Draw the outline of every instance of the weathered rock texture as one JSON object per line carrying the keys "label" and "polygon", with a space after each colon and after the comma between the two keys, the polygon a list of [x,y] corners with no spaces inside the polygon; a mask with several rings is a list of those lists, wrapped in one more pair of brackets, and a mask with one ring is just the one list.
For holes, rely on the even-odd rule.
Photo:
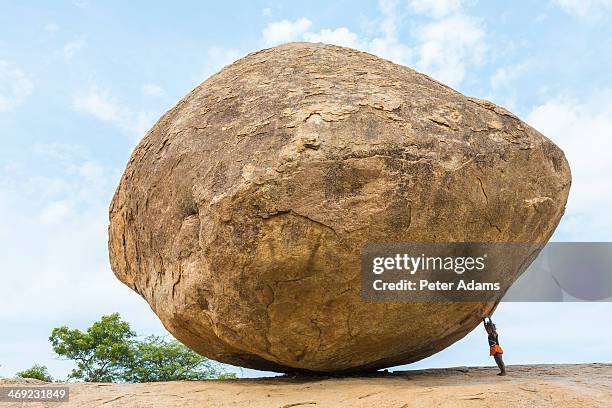
{"label": "weathered rock texture", "polygon": [[196,88],[160,119],[134,150],[110,207],[109,245],[112,269],[119,278],[145,298],[170,332],[196,351],[211,358],[236,365],[278,371],[344,371],[372,369],[416,361],[440,351],[467,334],[495,307],[495,303],[373,303],[360,300],[360,248],[366,242],[546,242],[562,216],[570,185],[570,172],[562,151],[549,140],[505,110],[486,101],[469,98],[413,70],[352,49],[319,44],[293,43],[254,53],[226,67]]}
{"label": "weathered rock texture", "polygon": [[323,407],[346,408],[397,407],[442,408],[502,407],[507,408],[539,407],[544,408],[610,408],[610,391],[612,380],[612,364],[555,365],[508,366],[509,375],[502,382],[494,374],[498,371],[491,367],[466,367],[405,371],[390,373],[369,374],[365,377],[353,376],[349,378],[305,377],[300,376],[213,381],[180,381],[130,384],[77,382],[61,383],[50,383],[29,379],[0,379],[0,387],[64,386],[69,387],[69,401],[60,403],[36,402],[3,402],[1,408],[132,408],[152,407],[175,408],[268,408],[272,407],[291,408],[318,408]]}

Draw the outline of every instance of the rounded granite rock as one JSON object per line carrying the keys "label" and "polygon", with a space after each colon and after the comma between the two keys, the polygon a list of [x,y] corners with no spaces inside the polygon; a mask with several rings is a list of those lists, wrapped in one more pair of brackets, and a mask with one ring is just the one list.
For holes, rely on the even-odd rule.
{"label": "rounded granite rock", "polygon": [[[547,242],[562,216],[570,186],[570,171],[563,152],[552,142],[507,111],[487,101],[467,97],[416,71],[356,50],[323,44],[292,43],[253,53],[222,69],[193,90],[159,120],[134,150],[110,206],[109,247],[112,269],[119,279],[144,297],[172,335],[196,351],[213,359],[240,366],[285,372],[341,372],[369,370],[417,361],[438,352],[465,336],[496,307],[496,302],[426,303],[361,301],[360,250],[366,242]],[[505,278],[515,280],[521,271],[516,270]]]}

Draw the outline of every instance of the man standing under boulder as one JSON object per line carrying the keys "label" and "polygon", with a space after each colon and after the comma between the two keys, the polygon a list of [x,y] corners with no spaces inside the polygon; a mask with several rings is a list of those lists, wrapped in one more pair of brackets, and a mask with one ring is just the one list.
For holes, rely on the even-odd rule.
{"label": "man standing under boulder", "polygon": [[506,374],[505,365],[502,357],[503,351],[499,343],[499,337],[495,325],[489,317],[488,323],[484,317],[483,319],[484,327],[488,334],[488,339],[490,350],[490,355],[494,357],[496,363],[500,370],[499,376],[505,376]]}

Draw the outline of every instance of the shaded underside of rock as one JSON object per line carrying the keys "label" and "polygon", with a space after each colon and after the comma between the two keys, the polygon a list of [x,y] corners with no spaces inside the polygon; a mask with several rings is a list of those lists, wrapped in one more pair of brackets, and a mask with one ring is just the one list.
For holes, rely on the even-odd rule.
{"label": "shaded underside of rock", "polygon": [[[360,249],[368,242],[546,242],[562,217],[570,185],[570,170],[561,149],[509,112],[489,102],[465,96],[413,70],[356,50],[323,44],[293,43],[253,53],[221,70],[197,87],[161,118],[134,150],[110,207],[109,247],[112,270],[121,280],[144,297],[166,327],[178,339],[205,356],[231,364],[265,370],[331,372],[368,370],[417,361],[441,350],[465,336],[495,307],[495,303],[377,303],[360,300]],[[509,271],[505,279],[515,280],[521,271]]]}

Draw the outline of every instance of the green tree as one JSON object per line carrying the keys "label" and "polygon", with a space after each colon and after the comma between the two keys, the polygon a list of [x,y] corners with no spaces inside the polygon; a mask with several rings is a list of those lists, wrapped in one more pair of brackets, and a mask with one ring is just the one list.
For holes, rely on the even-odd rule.
{"label": "green tree", "polygon": [[30,378],[37,379],[42,381],[51,382],[54,380],[47,371],[47,367],[43,365],[36,364],[31,367],[25,370],[16,373],[16,377],[26,378]]}
{"label": "green tree", "polygon": [[125,380],[131,382],[149,382],[166,381],[187,380],[220,379],[235,378],[235,374],[225,372],[218,363],[212,361],[194,352],[176,340],[169,340],[163,337],[152,335],[134,344],[133,358],[129,367],[126,371]]}
{"label": "green tree", "polygon": [[77,329],[71,329],[65,326],[53,329],[50,339],[54,350],[58,355],[75,361],[78,367],[70,373],[69,378],[81,379],[87,382],[111,382],[123,380],[126,368],[132,359],[133,340],[136,335],[130,328],[129,323],[122,321],[118,313],[114,313],[103,317],[84,332]]}

